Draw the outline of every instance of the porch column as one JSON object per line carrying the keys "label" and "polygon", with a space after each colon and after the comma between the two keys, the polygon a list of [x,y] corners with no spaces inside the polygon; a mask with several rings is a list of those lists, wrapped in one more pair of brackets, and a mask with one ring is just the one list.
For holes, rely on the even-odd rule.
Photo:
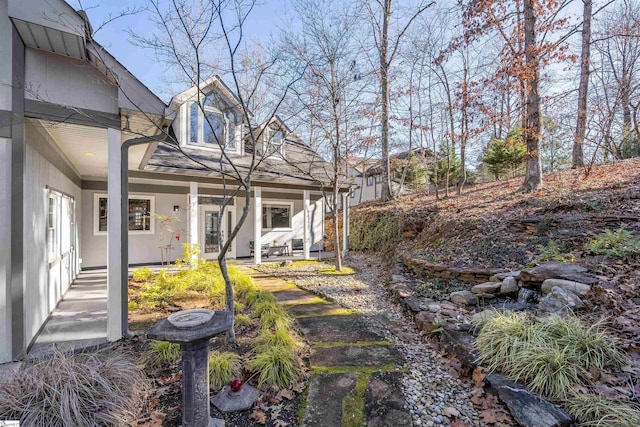
{"label": "porch column", "polygon": [[262,212],[261,191],[261,187],[254,187],[254,255],[254,262],[256,265],[261,264],[261,250],[262,242],[261,238],[262,228]]}
{"label": "porch column", "polygon": [[30,249],[23,245],[25,233],[44,233],[44,230],[30,229],[31,223],[25,220],[24,205],[25,160],[26,158],[24,130],[24,53],[25,49],[19,36],[8,16],[8,1],[0,0],[0,79],[0,136],[0,240],[1,244],[0,249],[0,363],[21,359],[24,354],[28,344],[25,333],[25,310],[31,310],[25,294],[25,283],[24,260]]}
{"label": "porch column", "polygon": [[310,221],[310,190],[303,190],[303,216],[304,220],[303,231],[303,239],[304,259],[306,260],[310,259],[310,246],[311,248],[310,230],[311,226]]}
{"label": "porch column", "polygon": [[[191,245],[197,244],[199,235],[198,232],[198,182],[190,182],[189,203],[189,241]],[[193,258],[191,261],[196,261]],[[198,256],[193,256],[195,258]]]}
{"label": "porch column", "polygon": [[349,197],[348,193],[342,193],[343,217],[343,255],[344,257],[348,256],[349,246]]}
{"label": "porch column", "polygon": [[110,128],[107,132],[108,164],[108,178],[107,185],[108,189],[107,248],[107,316],[107,340],[116,341],[123,337],[122,321],[123,309],[123,298],[128,298],[123,293],[123,269],[128,268],[122,264],[121,255],[123,251],[122,231],[124,226],[121,215],[123,203],[129,203],[121,198],[122,177],[121,172],[121,134],[120,130]]}

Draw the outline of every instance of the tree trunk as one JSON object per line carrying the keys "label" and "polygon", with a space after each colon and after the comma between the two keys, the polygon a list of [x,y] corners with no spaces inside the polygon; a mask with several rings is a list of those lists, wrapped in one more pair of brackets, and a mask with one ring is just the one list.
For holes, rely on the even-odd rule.
{"label": "tree trunk", "polygon": [[388,41],[388,35],[392,4],[392,0],[385,0],[383,11],[383,22],[380,47],[379,55],[380,65],[380,78],[382,107],[381,128],[381,143],[382,165],[383,181],[381,199],[385,201],[392,199],[391,186],[390,161],[389,144],[389,82]]}
{"label": "tree trunk", "polygon": [[535,0],[524,0],[525,56],[527,71],[531,76],[528,82],[528,88],[526,100],[526,114],[525,141],[527,146],[525,179],[520,191],[528,192],[542,188],[542,171],[540,153],[540,119],[539,70],[538,55],[536,41],[536,29]]}
{"label": "tree trunk", "polygon": [[591,32],[592,0],[583,0],[583,22],[582,35],[581,66],[580,79],[578,91],[578,102],[577,121],[572,154],[572,168],[584,167],[584,161],[583,146],[586,133],[587,103],[589,75]]}

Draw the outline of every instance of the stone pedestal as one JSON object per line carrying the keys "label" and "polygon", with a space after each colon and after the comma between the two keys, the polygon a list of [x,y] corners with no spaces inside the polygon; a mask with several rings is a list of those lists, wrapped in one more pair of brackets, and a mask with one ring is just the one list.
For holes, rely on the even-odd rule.
{"label": "stone pedestal", "polygon": [[151,339],[167,341],[180,344],[182,356],[182,427],[207,427],[215,425],[217,421],[210,419],[209,392],[209,373],[208,346],[210,338],[227,331],[231,328],[231,315],[225,311],[213,313],[208,321],[194,325],[192,319],[199,314],[189,316],[185,315],[184,327],[178,322],[171,322],[167,319],[162,320],[152,327],[146,336]]}

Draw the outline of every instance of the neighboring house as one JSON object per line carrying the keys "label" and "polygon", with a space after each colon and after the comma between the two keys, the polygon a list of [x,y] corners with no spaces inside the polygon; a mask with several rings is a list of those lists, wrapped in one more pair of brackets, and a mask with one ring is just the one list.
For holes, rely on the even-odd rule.
{"label": "neighboring house", "polygon": [[[198,88],[190,89],[174,97],[168,106],[148,89],[91,37],[91,28],[84,12],[77,12],[62,0],[0,0],[0,171],[0,243],[0,362],[22,358],[47,318],[81,269],[107,267],[108,287],[108,340],[117,340],[127,333],[126,313],[128,265],[155,263],[162,259],[161,248],[171,239],[157,215],[179,218],[171,224],[181,238],[168,258],[181,256],[181,242],[200,243],[203,257],[216,258],[219,248],[217,229],[220,200],[233,186],[219,172],[228,168],[214,139],[222,140],[234,164],[243,169],[253,152],[268,155],[253,178],[249,215],[232,246],[228,257],[250,257],[250,241],[256,246],[273,242],[290,245],[292,239],[303,239],[304,257],[322,242],[324,209],[320,183],[303,173],[324,166],[321,158],[295,136],[278,117],[265,124],[259,147],[248,144],[236,96],[215,76],[199,87],[206,96],[204,113],[192,104]],[[223,237],[234,226],[246,203],[241,193],[233,199],[222,222]],[[163,128],[179,140],[179,148],[160,141]],[[253,262],[261,263],[261,250],[253,252]],[[206,114],[213,126],[207,126],[202,114]]]}
{"label": "neighboring house", "polygon": [[[345,161],[349,175],[353,178],[354,189],[351,193],[350,202],[350,206],[373,200],[377,200],[381,198],[383,185],[383,176],[381,160],[368,160],[360,158],[351,157]],[[416,148],[391,155],[390,163],[392,176],[392,190],[394,194],[404,194],[412,189],[407,184],[407,176],[403,181],[402,174],[403,168],[409,165],[425,168],[432,167],[434,159],[432,151],[428,149],[420,148]],[[423,176],[418,177],[419,182],[412,183],[413,186],[418,185],[427,185],[428,173]]]}

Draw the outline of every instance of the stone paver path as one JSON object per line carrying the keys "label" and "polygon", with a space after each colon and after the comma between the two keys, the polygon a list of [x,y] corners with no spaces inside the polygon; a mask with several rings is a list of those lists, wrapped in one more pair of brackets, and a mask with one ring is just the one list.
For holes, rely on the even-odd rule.
{"label": "stone paver path", "polygon": [[260,287],[273,293],[277,300],[290,312],[311,348],[310,361],[311,378],[307,396],[303,426],[310,426],[389,426],[408,426],[412,424],[410,411],[404,408],[405,400],[402,387],[402,378],[406,365],[405,357],[396,345],[374,330],[358,311],[345,308],[297,287],[293,283],[254,271],[247,270],[256,280]]}

